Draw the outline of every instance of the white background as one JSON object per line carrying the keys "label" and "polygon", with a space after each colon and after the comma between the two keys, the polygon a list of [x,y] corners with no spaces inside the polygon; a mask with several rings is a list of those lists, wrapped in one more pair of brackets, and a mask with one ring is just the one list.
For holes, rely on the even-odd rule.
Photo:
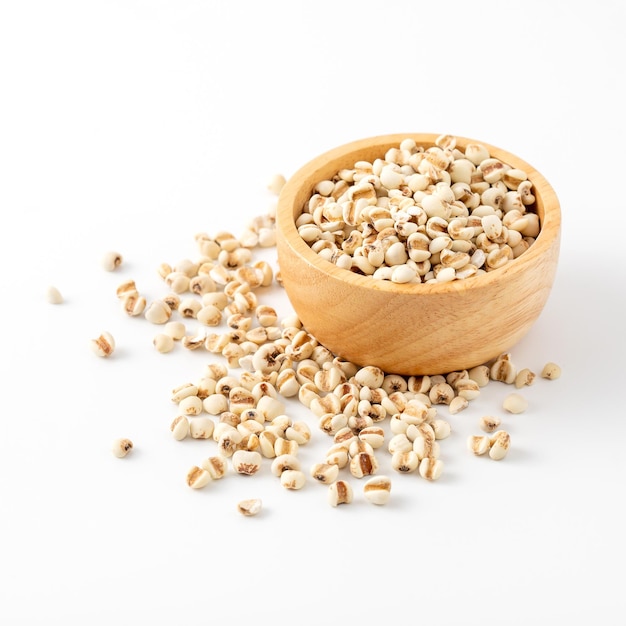
{"label": "white background", "polygon": [[[3,272],[0,425],[0,623],[10,626],[244,623],[259,620],[301,624],[364,623],[430,623],[444,625],[624,623],[624,443],[624,155],[624,5],[620,2],[480,2],[220,2],[147,0],[0,2],[0,253]],[[372,135],[410,131],[448,133],[483,140],[519,155],[546,176],[560,198],[563,215],[561,259],[553,291],[540,319],[512,353],[516,365],[539,371],[547,360],[559,363],[564,373],[558,381],[540,380],[524,391],[530,406],[522,415],[503,415],[500,402],[511,389],[493,382],[467,410],[449,418],[454,432],[441,446],[445,472],[437,483],[393,473],[392,498],[385,508],[366,503],[354,478],[355,502],[335,509],[327,505],[325,487],[309,482],[300,492],[286,492],[267,468],[254,478],[232,475],[197,492],[183,482],[188,467],[214,452],[213,442],[173,440],[168,427],[176,412],[168,396],[174,386],[198,378],[211,355],[181,348],[162,356],[150,344],[156,327],[121,313],[114,289],[130,277],[150,299],[167,293],[155,267],[197,256],[194,234],[225,229],[239,235],[251,217],[267,212],[275,200],[265,186],[275,171],[289,176],[312,157],[339,144]],[[513,442],[509,456],[500,463],[472,456],[464,447],[481,414],[500,414]],[[296,402],[287,404],[290,416],[310,422],[314,440],[300,451],[305,470],[331,444],[309,412]],[[119,348],[110,360],[96,358],[87,343],[105,329],[114,334]],[[261,497],[265,508],[257,518],[240,517],[234,506],[244,497]],[[137,446],[127,459],[113,458],[108,446],[118,436],[129,436]],[[115,274],[102,271],[100,257],[111,248],[124,254],[125,264]],[[61,306],[48,305],[43,294],[54,283],[66,298]],[[278,290],[266,295],[286,314],[289,306]]]}

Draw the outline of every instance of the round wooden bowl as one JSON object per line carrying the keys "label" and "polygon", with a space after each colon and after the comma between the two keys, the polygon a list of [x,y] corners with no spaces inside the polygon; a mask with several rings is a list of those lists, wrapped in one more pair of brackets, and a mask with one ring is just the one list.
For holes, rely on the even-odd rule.
{"label": "round wooden bowl", "polygon": [[521,255],[501,268],[475,277],[438,284],[397,284],[365,276],[337,267],[314,252],[298,234],[295,222],[319,181],[332,178],[341,168],[352,168],[357,160],[374,161],[408,137],[426,148],[434,145],[438,135],[407,133],[366,138],[333,149],[313,159],[294,174],[282,188],[277,207],[277,248],[279,268],[288,298],[307,331],[337,356],[361,366],[374,365],[386,372],[406,375],[443,374],[480,365],[511,349],[529,330],[542,311],[552,287],[559,255],[561,218],[558,198],[546,179],[530,165],[514,155],[479,140],[457,137],[457,147],[463,150],[468,143],[480,143],[488,148],[492,156],[513,167],[524,170],[533,184],[541,230],[535,242]]}

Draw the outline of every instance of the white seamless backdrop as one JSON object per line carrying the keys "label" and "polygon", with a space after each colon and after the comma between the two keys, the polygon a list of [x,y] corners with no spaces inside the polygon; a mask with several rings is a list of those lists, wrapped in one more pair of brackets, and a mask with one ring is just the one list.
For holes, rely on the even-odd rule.
{"label": "white seamless backdrop", "polygon": [[[193,626],[225,621],[285,619],[303,625],[356,620],[371,623],[414,621],[450,625],[625,623],[622,564],[626,556],[621,496],[626,475],[621,460],[625,434],[620,385],[624,350],[624,200],[619,181],[625,101],[621,87],[625,9],[620,2],[446,2],[242,2],[117,0],[0,2],[0,249],[3,270],[0,445],[0,622],[9,626],[172,624]],[[381,468],[393,481],[390,503],[377,508],[364,500],[361,480],[351,479],[356,497],[350,506],[329,507],[325,488],[309,480],[300,492],[285,491],[266,465],[254,478],[232,475],[195,492],[184,483],[187,469],[216,451],[213,442],[174,440],[168,428],[177,411],[169,396],[175,385],[198,379],[212,354],[177,347],[169,354],[157,354],[152,345],[155,326],[122,313],[114,291],[122,280],[133,279],[149,300],[167,293],[156,267],[198,256],[194,235],[227,230],[238,236],[252,218],[271,211],[276,200],[266,184],[277,171],[289,177],[305,162],[331,147],[370,135],[413,131],[457,134],[501,146],[532,164],[551,182],[563,206],[562,249],[554,288],[539,321],[511,353],[516,365],[539,371],[548,360],[561,364],[563,376],[522,390],[530,405],[522,415],[505,415],[500,406],[511,388],[492,382],[464,412],[449,416],[453,434],[440,444],[445,473],[436,483],[392,471],[387,453],[379,455]],[[499,463],[470,455],[464,444],[485,414],[499,414],[513,441],[509,455]],[[295,400],[285,402],[288,415],[309,422],[313,438],[299,453],[305,472],[331,444],[309,411]],[[97,359],[87,343],[105,329],[118,343],[112,359]],[[276,284],[258,295],[285,316],[291,306]],[[236,502],[250,496],[263,499],[263,512],[252,519],[237,514]],[[119,436],[131,437],[136,446],[127,458],[115,459],[108,447]],[[120,250],[125,262],[116,272],[103,272],[99,260],[107,250]],[[44,291],[53,283],[65,295],[63,305],[48,305]],[[257,254],[275,264],[274,248]]]}

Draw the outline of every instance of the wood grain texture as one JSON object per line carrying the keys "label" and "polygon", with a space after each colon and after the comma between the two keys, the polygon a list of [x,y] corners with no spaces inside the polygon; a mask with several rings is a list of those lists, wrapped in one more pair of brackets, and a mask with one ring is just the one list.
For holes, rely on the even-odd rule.
{"label": "wood grain texture", "polygon": [[374,161],[409,136],[425,147],[433,146],[438,135],[407,133],[366,138],[331,150],[315,158],[293,175],[281,191],[277,212],[277,238],[278,260],[284,286],[289,299],[304,326],[317,340],[336,354],[359,365],[376,365],[386,372],[409,375],[446,373],[479,365],[512,348],[528,331],[543,310],[553,284],[559,255],[561,222],[560,206],[557,196],[545,178],[530,165],[514,155],[479,140],[457,137],[457,146],[462,149],[469,143],[483,143],[493,156],[514,167],[524,170],[533,184],[541,231],[534,244],[522,255],[502,268],[477,277],[441,284],[400,285],[372,279],[337,267],[319,256],[300,238],[294,222],[318,181],[332,177],[339,169],[352,167],[357,160]]}

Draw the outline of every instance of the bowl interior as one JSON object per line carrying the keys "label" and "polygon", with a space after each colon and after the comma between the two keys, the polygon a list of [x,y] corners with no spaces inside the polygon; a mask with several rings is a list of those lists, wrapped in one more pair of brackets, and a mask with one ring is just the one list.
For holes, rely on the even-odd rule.
{"label": "bowl interior", "polygon": [[436,145],[438,134],[408,133],[365,138],[330,150],[306,164],[291,177],[281,193],[277,215],[277,225],[281,236],[286,239],[298,254],[321,270],[335,274],[339,272],[346,281],[358,284],[364,288],[394,292],[437,293],[471,288],[478,282],[487,282],[496,280],[514,265],[531,264],[549,248],[560,231],[561,220],[559,200],[548,182],[535,168],[512,153],[478,140],[457,136],[457,147],[464,149],[468,144],[479,143],[486,147],[492,156],[511,166],[525,171],[534,187],[536,200],[533,209],[538,215],[542,228],[535,242],[525,253],[502,268],[481,275],[450,283],[412,284],[399,284],[373,279],[336,266],[319,255],[298,235],[296,221],[319,181],[331,178],[341,169],[352,167],[357,160],[372,161],[383,156],[390,149],[398,146],[404,138],[413,138],[417,144],[428,148]]}

